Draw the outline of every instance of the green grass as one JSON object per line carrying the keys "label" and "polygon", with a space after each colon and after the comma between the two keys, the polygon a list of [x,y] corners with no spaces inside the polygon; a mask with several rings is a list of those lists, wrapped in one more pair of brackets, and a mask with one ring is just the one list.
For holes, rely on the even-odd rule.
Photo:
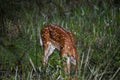
{"label": "green grass", "polygon": [[[18,20],[19,24],[17,25],[21,25],[20,30],[21,28],[21,34],[19,32],[15,34],[20,34],[16,37],[15,38],[13,34],[13,38],[7,37],[13,40],[7,40],[6,38],[2,41],[5,43],[5,47],[1,46],[0,47],[0,77],[2,80],[7,79],[13,80],[13,79],[17,80],[21,79],[30,80],[37,80],[41,79],[48,80],[57,80],[60,75],[63,79],[68,80],[69,80],[68,76],[64,74],[61,63],[62,61],[58,51],[55,51],[53,55],[50,56],[48,65],[44,68],[42,65],[42,58],[43,52],[42,48],[39,43],[39,33],[41,29],[42,29],[44,24],[57,24],[63,27],[72,32],[76,40],[76,46],[79,57],[79,63],[77,73],[74,75],[77,80],[118,80],[119,76],[120,66],[120,52],[119,35],[120,25],[118,24],[120,20],[120,16],[118,10],[120,10],[116,7],[111,7],[106,3],[104,1],[104,5],[100,8],[96,3],[91,6],[89,6],[84,4],[74,8],[72,10],[68,8],[65,10],[68,10],[65,16],[61,16],[60,11],[65,7],[60,7],[61,4],[56,7],[52,12],[48,11],[54,6],[50,5],[46,5],[49,7],[44,7],[42,11],[39,14],[39,9],[34,5],[33,9],[29,10],[22,7],[21,14],[17,16],[21,17]],[[6,24],[6,26],[10,26],[12,29],[11,24]],[[8,19],[7,23],[12,23]]]}

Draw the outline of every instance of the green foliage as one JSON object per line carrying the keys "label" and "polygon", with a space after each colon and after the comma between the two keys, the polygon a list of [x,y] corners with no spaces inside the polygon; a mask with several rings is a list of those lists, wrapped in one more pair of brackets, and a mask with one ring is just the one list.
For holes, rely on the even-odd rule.
{"label": "green foliage", "polygon": [[[21,4],[14,0],[10,1],[5,0],[1,0],[0,3],[1,9],[0,7],[1,14],[6,13],[1,19],[0,23],[4,22],[4,26],[0,25],[5,29],[0,29],[6,31],[1,31],[5,34],[4,36],[0,36],[0,79],[13,79],[17,80],[18,79],[37,80],[41,79],[48,80],[55,80],[59,78],[61,79],[70,80],[70,79],[65,73],[64,75],[63,67],[61,64],[63,60],[61,58],[58,51],[56,49],[54,52],[49,58],[49,62],[47,66],[43,67],[42,64],[42,60],[43,50],[41,46],[39,44],[39,39],[40,31],[44,25],[45,24],[57,24],[63,27],[72,32],[76,40],[76,46],[79,57],[79,63],[77,73],[73,76],[78,80],[114,80],[119,80],[120,62],[120,34],[119,36],[120,31],[119,20],[120,22],[119,7],[115,5],[117,5],[120,3],[117,3],[113,0],[107,0],[103,1],[99,0],[98,1],[92,0],[82,0],[78,1],[66,0],[61,0],[63,1],[58,0],[54,1],[55,0],[47,0],[41,1],[37,0],[33,1],[31,0],[27,2],[28,1],[20,0]],[[8,6],[4,3],[8,2]]]}

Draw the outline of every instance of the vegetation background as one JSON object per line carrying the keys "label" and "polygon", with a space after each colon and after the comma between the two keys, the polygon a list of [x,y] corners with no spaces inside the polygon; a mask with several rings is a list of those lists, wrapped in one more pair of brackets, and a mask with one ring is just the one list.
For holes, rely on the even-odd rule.
{"label": "vegetation background", "polygon": [[66,76],[62,70],[61,60],[57,50],[54,53],[50,58],[49,63],[46,68],[43,68],[42,65],[41,56],[43,55],[43,51],[42,48],[39,43],[39,33],[42,28],[44,24],[50,24],[48,23],[57,24],[65,28],[73,33],[76,39],[76,47],[80,58],[77,73],[75,74],[76,80],[119,80],[120,74],[120,1],[118,0],[0,0],[0,80],[21,80],[19,79],[26,80],[61,80],[63,79],[68,80],[67,76]]}

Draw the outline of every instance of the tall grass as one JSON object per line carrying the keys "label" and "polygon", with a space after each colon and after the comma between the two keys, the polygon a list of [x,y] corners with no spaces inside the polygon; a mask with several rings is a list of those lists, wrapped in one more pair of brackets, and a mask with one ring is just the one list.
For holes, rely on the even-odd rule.
{"label": "tall grass", "polygon": [[[55,50],[54,54],[49,57],[49,61],[48,65],[44,68],[42,65],[42,58],[43,52],[42,48],[39,43],[39,38],[40,30],[43,28],[44,24],[57,24],[63,27],[72,32],[76,40],[76,46],[79,57],[79,62],[78,69],[75,75],[74,76],[76,80],[118,80],[120,75],[119,76],[120,66],[120,58],[119,54],[120,50],[119,41],[119,32],[120,26],[118,25],[120,18],[118,11],[119,9],[116,7],[110,7],[107,3],[103,2],[102,7],[101,7],[96,4],[94,4],[91,6],[85,4],[69,9],[70,8],[64,9],[69,11],[64,11],[62,6],[64,6],[62,3],[57,0],[58,2],[55,4],[57,5],[54,9],[52,4],[46,4],[47,7],[43,7],[43,11],[39,12],[38,6],[34,5],[34,7],[30,11],[24,8],[21,11],[21,15],[19,15],[19,19],[21,27],[22,34],[19,36],[15,38],[10,38],[13,40],[9,41],[4,42],[6,43],[6,47],[4,47],[0,46],[0,53],[1,51],[0,58],[1,56],[0,62],[1,60],[0,65],[1,65],[0,70],[2,71],[0,77],[2,79],[13,79],[18,80],[22,79],[31,80],[65,80],[63,79],[67,80],[71,79],[66,75],[64,73],[61,63],[62,61],[58,51]],[[65,13],[61,17],[61,10]],[[6,26],[10,26],[10,24],[6,24]],[[49,10],[53,8],[52,12]],[[10,23],[10,20],[6,22]]]}

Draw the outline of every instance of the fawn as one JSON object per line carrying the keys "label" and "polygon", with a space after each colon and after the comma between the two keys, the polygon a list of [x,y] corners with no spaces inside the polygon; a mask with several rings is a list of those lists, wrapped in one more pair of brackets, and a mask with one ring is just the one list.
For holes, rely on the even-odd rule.
{"label": "fawn", "polygon": [[78,59],[78,54],[76,50],[75,44],[75,40],[72,34],[72,33],[57,25],[51,24],[47,24],[49,25],[45,25],[43,29],[42,28],[41,32],[40,36],[41,34],[40,41],[40,42],[43,47],[44,53],[42,61],[43,61],[43,65],[47,64],[48,62],[48,57],[52,54],[55,49],[58,49],[60,52],[61,57],[66,59],[66,62],[64,62],[65,68],[64,66],[65,73],[66,71],[69,75],[71,72],[71,62],[74,66],[74,71],[76,71]]}

